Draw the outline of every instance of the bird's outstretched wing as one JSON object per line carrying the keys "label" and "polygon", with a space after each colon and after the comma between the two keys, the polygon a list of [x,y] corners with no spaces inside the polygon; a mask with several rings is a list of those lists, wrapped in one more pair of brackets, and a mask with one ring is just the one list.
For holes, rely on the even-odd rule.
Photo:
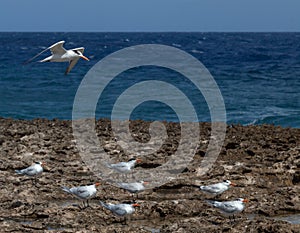
{"label": "bird's outstretched wing", "polygon": [[66,53],[66,51],[63,47],[63,44],[66,42],[64,41],[60,41],[50,46],[49,48],[52,54],[56,54],[61,55],[65,53]]}
{"label": "bird's outstretched wing", "polygon": [[76,64],[78,61],[80,57],[79,57],[77,58],[76,58],[70,61],[69,65],[66,70],[65,73],[66,76]]}
{"label": "bird's outstretched wing", "polygon": [[62,54],[66,52],[67,51],[63,48],[63,44],[66,42],[64,41],[60,41],[56,43],[45,49],[36,55],[25,62],[23,63],[24,65],[29,63],[34,60],[34,59],[50,49],[51,53],[54,54],[52,53]]}

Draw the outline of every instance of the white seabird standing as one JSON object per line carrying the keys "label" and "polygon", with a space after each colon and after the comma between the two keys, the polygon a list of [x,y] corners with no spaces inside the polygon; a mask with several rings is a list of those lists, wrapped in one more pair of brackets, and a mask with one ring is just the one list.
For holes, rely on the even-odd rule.
{"label": "white seabird standing", "polygon": [[230,186],[235,186],[236,184],[228,180],[224,180],[223,182],[218,183],[205,186],[200,186],[200,190],[206,193],[212,195],[216,195],[214,196],[221,194],[227,190],[228,190]]}
{"label": "white seabird standing", "polygon": [[[89,205],[88,200],[94,197],[95,197],[97,191],[96,187],[100,185],[100,183],[98,182],[92,185],[82,186],[81,186],[69,188],[66,187],[62,187],[62,190],[68,193],[73,195],[77,198],[81,200],[82,200],[83,204],[83,208],[89,207]],[[86,207],[85,205],[85,200],[87,203]]]}
{"label": "white seabird standing", "polygon": [[150,182],[143,181],[139,181],[141,182],[126,183],[122,182],[116,183],[118,186],[119,187],[125,190],[126,190],[131,193],[134,194],[138,195],[138,193],[143,191],[145,190],[145,186],[143,186],[147,184]]}
{"label": "white seabird standing", "polygon": [[113,164],[109,164],[107,163],[106,165],[107,167],[116,171],[120,173],[129,173],[131,170],[136,164],[137,163],[139,163],[143,160],[136,158],[138,159],[132,158],[134,159],[131,159],[127,162],[122,162]]}
{"label": "white seabird standing", "polygon": [[206,200],[207,203],[217,208],[225,215],[230,216],[228,217],[233,216],[234,218],[234,215],[242,212],[243,211],[245,207],[245,203],[249,202],[249,199],[239,198],[237,200],[231,201],[225,201],[223,202],[211,200]]}
{"label": "white seabird standing", "polygon": [[19,170],[15,170],[16,173],[20,175],[24,175],[32,177],[35,177],[35,184],[36,182],[36,177],[42,173],[43,172],[43,168],[42,166],[46,164],[43,162],[35,162],[34,164],[26,168]]}
{"label": "white seabird standing", "polygon": [[122,216],[128,215],[134,213],[135,209],[133,208],[138,206],[140,205],[136,203],[132,204],[127,204],[123,203],[119,204],[105,203],[101,201],[100,202],[101,206],[109,210],[114,214],[121,217]]}

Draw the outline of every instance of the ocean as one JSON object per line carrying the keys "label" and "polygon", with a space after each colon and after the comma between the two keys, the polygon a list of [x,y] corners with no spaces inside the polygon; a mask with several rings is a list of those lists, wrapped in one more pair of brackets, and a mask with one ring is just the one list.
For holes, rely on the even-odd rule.
{"label": "ocean", "polygon": [[[226,108],[226,120],[228,124],[272,124],[287,127],[300,128],[300,33],[197,33],[193,32],[179,33],[145,33],[141,32],[125,33],[51,33],[44,33],[0,32],[0,117],[23,119],[45,118],[72,119],[72,112],[74,99],[79,86],[86,73],[99,61],[114,52],[127,47],[144,44],[158,44],[172,46],[186,52],[199,60],[209,71],[215,80],[221,92]],[[199,121],[211,121],[209,108],[204,98],[199,90],[195,90],[183,75],[165,68],[149,66],[150,67],[136,67],[120,74],[106,87],[99,99],[96,110],[96,118],[110,118],[114,104],[118,98],[126,89],[135,84],[143,81],[156,80],[167,82],[179,88],[188,98],[195,108]],[[65,49],[85,46],[84,53],[91,61],[80,60],[68,75],[63,75],[68,63],[42,63],[34,62],[27,65],[22,65],[25,61],[57,41],[65,40]],[[175,111],[164,103],[150,100],[140,104],[131,112],[130,119],[179,121]],[[42,59],[49,55],[49,51],[38,58]]]}

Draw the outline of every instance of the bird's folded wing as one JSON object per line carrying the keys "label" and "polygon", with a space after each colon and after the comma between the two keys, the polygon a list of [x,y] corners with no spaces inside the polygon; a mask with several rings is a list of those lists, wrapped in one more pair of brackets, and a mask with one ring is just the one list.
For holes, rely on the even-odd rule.
{"label": "bird's folded wing", "polygon": [[25,172],[27,174],[33,174],[35,171],[34,167],[29,167],[23,170],[23,172]]}
{"label": "bird's folded wing", "polygon": [[126,214],[126,210],[121,207],[116,206],[116,209],[115,207],[114,211],[117,215],[122,216]]}
{"label": "bird's folded wing", "polygon": [[76,189],[76,194],[79,196],[84,198],[89,196],[90,195],[88,191],[85,187],[80,187]]}
{"label": "bird's folded wing", "polygon": [[127,189],[131,189],[132,187],[133,186],[129,183],[117,183],[117,184],[120,188]]}
{"label": "bird's folded wing", "polygon": [[219,191],[220,188],[218,186],[214,185],[207,185],[209,186],[205,186],[201,188],[203,191],[211,192],[215,192]]}
{"label": "bird's folded wing", "polygon": [[126,168],[127,166],[126,167],[127,164],[120,162],[122,163],[112,164],[111,165],[112,167],[121,169],[122,168]]}
{"label": "bird's folded wing", "polygon": [[237,208],[236,207],[234,204],[230,203],[223,203],[222,207],[221,205],[220,208],[228,213],[230,213],[235,212]]}

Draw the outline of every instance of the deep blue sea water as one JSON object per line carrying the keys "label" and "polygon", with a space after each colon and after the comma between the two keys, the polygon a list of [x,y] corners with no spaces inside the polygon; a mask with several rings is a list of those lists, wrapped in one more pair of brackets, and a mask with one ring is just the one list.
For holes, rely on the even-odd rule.
{"label": "deep blue sea water", "polygon": [[[0,36],[0,116],[22,119],[47,118],[71,119],[74,98],[81,81],[86,73],[100,60],[111,53],[130,46],[142,44],[160,44],[172,46],[181,49],[195,57],[205,65],[213,76],[219,87],[225,102],[227,119],[227,123],[252,124],[261,124],[265,123],[300,128],[300,33],[6,33],[2,32]],[[183,90],[195,107],[199,121],[210,121],[210,113],[204,98],[199,91],[193,89],[185,79],[177,73],[169,70],[157,67],[139,67],[127,71],[117,76],[105,90],[104,96],[100,97],[97,108],[96,117],[110,118],[112,107],[120,94],[129,87],[134,84],[142,81],[155,79],[172,83]],[[84,46],[85,50],[84,54],[91,59],[88,62],[81,59],[68,76],[63,75],[68,63],[33,63],[26,65],[22,63],[47,47],[60,40],[65,40],[66,49]],[[136,119],[177,121],[178,119],[174,111],[161,102],[149,101],[138,106],[132,113],[131,118]],[[41,55],[40,60],[50,54]]]}

